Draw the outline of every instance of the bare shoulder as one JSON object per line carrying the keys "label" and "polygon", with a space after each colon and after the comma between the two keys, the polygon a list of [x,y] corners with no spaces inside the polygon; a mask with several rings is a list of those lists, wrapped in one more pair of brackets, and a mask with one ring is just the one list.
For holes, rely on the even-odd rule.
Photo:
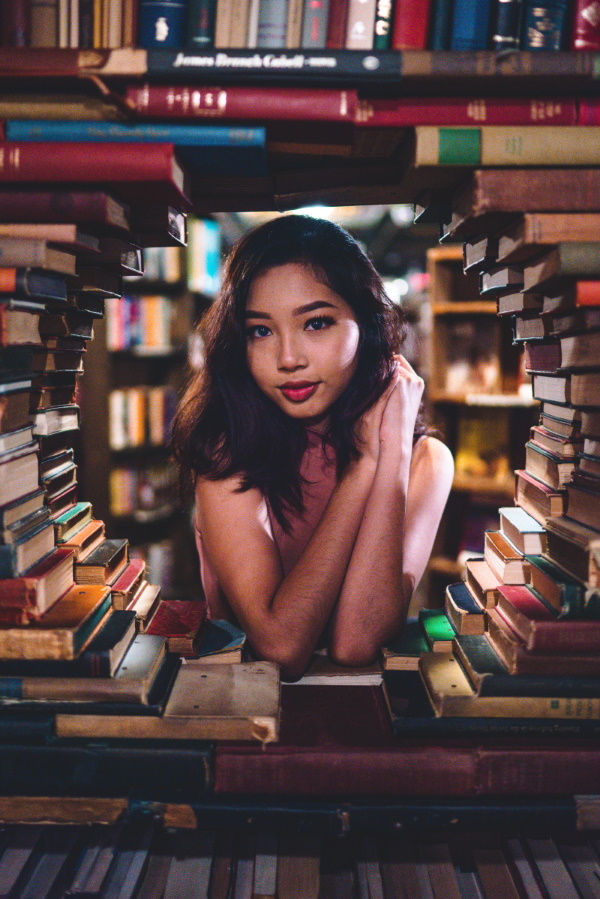
{"label": "bare shoulder", "polygon": [[454,462],[452,454],[447,446],[435,436],[423,435],[417,442],[413,450],[411,465],[411,473],[419,478],[428,479],[433,478],[435,482],[445,483],[453,478],[454,468]]}
{"label": "bare shoulder", "polygon": [[202,531],[213,521],[218,521],[222,524],[228,522],[232,524],[241,519],[246,519],[250,521],[261,519],[266,512],[266,504],[264,498],[259,490],[254,488],[241,490],[241,479],[237,476],[216,480],[205,478],[198,478],[195,487],[196,522]]}

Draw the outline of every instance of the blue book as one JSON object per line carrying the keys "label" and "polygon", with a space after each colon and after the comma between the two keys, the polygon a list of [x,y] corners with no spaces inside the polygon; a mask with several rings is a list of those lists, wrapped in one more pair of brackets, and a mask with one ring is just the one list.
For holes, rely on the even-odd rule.
{"label": "blue book", "polygon": [[187,19],[187,5],[186,0],[140,0],[138,12],[139,17],[138,26],[138,45],[145,49],[178,49],[183,47],[185,42]]}
{"label": "blue book", "polygon": [[559,50],[564,44],[565,33],[568,25],[567,17],[571,7],[567,0],[543,0],[543,2],[531,2],[531,0],[525,0],[523,12],[523,31],[521,41],[521,49],[528,50]]}
{"label": "blue book", "polygon": [[454,6],[451,31],[450,44],[450,50],[464,50],[468,51],[482,49],[488,49],[490,45],[490,14],[491,0],[454,0]]}
{"label": "blue book", "polygon": [[453,7],[452,0],[433,0],[429,33],[429,49],[434,50],[445,50],[449,49],[450,43],[450,35]]}
{"label": "blue book", "polygon": [[242,175],[266,175],[266,129],[260,126],[254,127],[197,124],[121,123],[106,121],[48,121],[40,120],[20,121],[6,121],[6,141],[118,142],[167,143],[176,145],[181,161],[193,172],[202,176],[236,173]]}

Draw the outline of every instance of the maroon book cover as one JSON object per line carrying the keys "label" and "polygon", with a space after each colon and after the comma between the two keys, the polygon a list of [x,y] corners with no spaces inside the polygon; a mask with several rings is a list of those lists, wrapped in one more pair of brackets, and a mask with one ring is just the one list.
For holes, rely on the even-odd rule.
{"label": "maroon book cover", "polygon": [[162,599],[146,633],[167,638],[168,650],[185,654],[191,654],[197,649],[206,617],[206,606],[204,602],[191,600],[168,600]]}
{"label": "maroon book cover", "polygon": [[189,206],[187,176],[177,161],[173,144],[163,143],[128,143],[25,141],[0,142],[0,179],[7,183],[40,182],[54,182],[87,184],[112,183],[118,186],[118,192],[127,199],[142,199],[151,195],[154,203],[161,201]]}
{"label": "maroon book cover", "polygon": [[381,686],[282,685],[280,741],[262,748],[239,743],[221,743],[216,747],[215,786],[217,792],[280,795],[288,794],[315,795],[347,794],[356,795],[453,795],[472,794],[476,788],[476,753],[472,745],[460,740],[437,741],[397,740],[392,734],[390,716]]}
{"label": "maroon book cover", "polygon": [[548,341],[536,343],[532,342],[526,342],[524,346],[524,367],[527,372],[536,373],[554,373],[561,367],[561,349],[559,340],[550,340]]}
{"label": "maroon book cover", "polygon": [[577,117],[577,105],[574,99],[491,98],[465,98],[459,97],[435,98],[403,97],[380,97],[359,99],[356,120],[361,126],[380,127],[390,127],[424,125],[537,125],[575,125]]}
{"label": "maroon book cover", "polygon": [[138,112],[158,118],[246,120],[327,121],[354,121],[357,103],[357,92],[353,90],[343,90],[331,88],[295,88],[291,90],[275,87],[250,87],[238,86],[223,88],[219,87],[147,85],[129,86],[126,93],[126,102]]}
{"label": "maroon book cover", "polygon": [[395,50],[411,49],[422,50],[427,48],[431,0],[395,0],[393,16],[392,37],[391,47]]}
{"label": "maroon book cover", "polygon": [[600,50],[600,9],[597,2],[586,0],[575,0],[573,6],[570,50],[579,50],[596,51]]}
{"label": "maroon book cover", "polygon": [[330,0],[329,5],[328,21],[326,41],[326,45],[327,49],[344,49],[345,47],[349,0]]}

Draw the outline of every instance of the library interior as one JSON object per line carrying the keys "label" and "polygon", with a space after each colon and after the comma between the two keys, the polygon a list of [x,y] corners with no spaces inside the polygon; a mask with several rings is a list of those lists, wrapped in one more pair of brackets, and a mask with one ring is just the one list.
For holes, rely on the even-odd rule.
{"label": "library interior", "polygon": [[[2,0],[0,24],[0,898],[193,899],[600,899],[600,13],[586,0],[159,0]],[[205,546],[222,545],[198,532],[193,492],[176,459],[183,396],[191,383],[217,384],[215,324],[228,296],[241,302],[225,266],[242,240],[295,213],[345,228],[378,271],[391,313],[403,320],[402,355],[424,383],[421,413],[428,430],[452,452],[454,472],[422,578],[412,591],[405,624],[389,634],[370,665],[343,664],[318,641],[299,678],[255,646],[252,615],[215,616]],[[245,276],[242,310],[264,275],[303,256],[291,255]],[[319,514],[324,522],[351,463],[340,464]],[[248,401],[246,421],[259,409],[232,360],[230,381]],[[342,574],[324,619],[332,631],[343,596]],[[360,544],[369,499],[365,495],[348,553]],[[324,263],[320,287],[341,298]],[[279,525],[278,512],[265,486],[262,503]],[[231,549],[251,545],[240,532],[227,535]],[[234,408],[221,403],[219,440]],[[244,583],[249,608],[264,585]],[[291,582],[300,552],[278,582]],[[376,590],[364,574],[365,606]],[[337,451],[331,427],[321,447]],[[329,319],[306,319],[317,332]],[[434,478],[422,493],[432,502]]]}

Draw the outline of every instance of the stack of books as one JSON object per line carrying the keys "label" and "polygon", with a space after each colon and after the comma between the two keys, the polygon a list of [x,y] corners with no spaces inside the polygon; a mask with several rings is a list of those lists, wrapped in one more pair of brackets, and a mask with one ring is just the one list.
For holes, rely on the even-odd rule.
{"label": "stack of books", "polygon": [[[124,144],[93,144],[80,154],[64,143],[21,156],[12,143],[6,157],[11,160],[0,193],[0,719],[0,739],[27,743],[32,735],[197,740],[226,738],[276,740],[279,710],[279,673],[276,665],[242,663],[244,635],[225,623],[207,623],[202,601],[163,601],[159,587],[148,582],[145,562],[130,556],[128,540],[106,536],[104,522],[95,518],[91,504],[79,496],[74,448],[79,429],[78,383],[95,323],[103,316],[105,300],[121,298],[123,275],[142,271],[145,244],[184,244],[185,173],[167,145],[143,146],[142,173],[131,173]],[[51,180],[62,181],[60,193],[48,190]],[[206,665],[207,656],[222,664]]]}
{"label": "stack of books", "polygon": [[[564,195],[553,195],[552,170],[510,170],[510,174],[484,169],[473,172],[463,189],[450,199],[442,239],[464,239],[466,266],[478,265],[482,292],[497,296],[499,314],[513,317],[515,341],[523,347],[525,369],[532,381],[533,396],[540,402],[539,423],[532,427],[525,448],[525,467],[515,472],[515,505],[500,508],[497,528],[486,532],[483,559],[467,560],[465,581],[447,587],[445,609],[422,611],[419,627],[383,653],[386,668],[417,668],[432,710],[438,718],[470,720],[471,731],[493,718],[497,728],[597,733],[600,720],[600,584],[598,562],[600,539],[600,274],[600,213],[589,211],[595,200],[581,188],[582,170],[561,170],[571,211],[551,214],[548,207],[566,202]],[[504,195],[499,204],[487,188],[503,174]],[[445,639],[431,640],[431,619],[442,618],[436,624]],[[388,675],[391,695],[402,689],[398,675]],[[407,642],[416,635],[427,639],[427,646]],[[402,730],[401,715],[394,722]]]}

